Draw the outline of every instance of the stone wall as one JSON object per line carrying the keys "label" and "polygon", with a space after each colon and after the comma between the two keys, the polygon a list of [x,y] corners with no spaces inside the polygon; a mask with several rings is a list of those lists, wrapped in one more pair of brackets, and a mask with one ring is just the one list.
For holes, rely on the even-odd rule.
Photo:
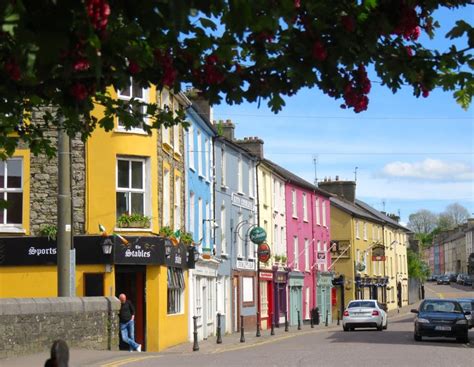
{"label": "stone wall", "polygon": [[117,350],[119,341],[119,327],[118,312],[120,308],[120,301],[114,297],[62,297],[60,298],[12,298],[0,299],[0,358],[10,357],[39,352],[49,351],[53,342],[58,339],[65,340],[69,347],[99,350]]}
{"label": "stone wall", "polygon": [[[56,226],[57,222],[57,201],[58,179],[58,163],[57,156],[50,158],[44,154],[40,154],[37,156],[32,155],[30,161],[30,227],[32,235],[39,235],[42,225],[51,225]],[[72,178],[73,216],[74,216],[73,225],[74,234],[84,234],[85,222],[85,145],[78,137],[71,139]],[[51,130],[44,133],[46,137],[50,140],[53,147],[57,147],[57,131]],[[42,112],[40,111],[33,114],[33,120],[42,120]]]}

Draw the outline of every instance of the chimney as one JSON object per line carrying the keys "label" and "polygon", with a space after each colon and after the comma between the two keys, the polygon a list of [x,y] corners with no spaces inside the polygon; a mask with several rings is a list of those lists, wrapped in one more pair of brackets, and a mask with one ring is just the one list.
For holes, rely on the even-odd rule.
{"label": "chimney", "polygon": [[201,96],[199,90],[195,89],[190,89],[186,91],[186,96],[191,100],[192,104],[198,112],[200,116],[212,123],[213,120],[213,112],[212,108],[209,103],[210,102]]}
{"label": "chimney", "polygon": [[218,135],[222,136],[227,139],[231,141],[235,140],[234,134],[235,126],[230,119],[228,119],[224,122],[223,120],[219,120],[219,121],[215,126],[217,130]]}
{"label": "chimney", "polygon": [[340,181],[338,176],[336,176],[338,180],[334,181],[329,180],[325,181],[319,183],[319,187],[323,190],[327,191],[347,200],[348,201],[354,203],[356,194],[356,181]]}
{"label": "chimney", "polygon": [[237,144],[248,151],[253,155],[261,159],[265,158],[264,157],[264,153],[263,148],[264,141],[261,139],[257,137],[246,137],[242,140],[240,140],[236,141]]}

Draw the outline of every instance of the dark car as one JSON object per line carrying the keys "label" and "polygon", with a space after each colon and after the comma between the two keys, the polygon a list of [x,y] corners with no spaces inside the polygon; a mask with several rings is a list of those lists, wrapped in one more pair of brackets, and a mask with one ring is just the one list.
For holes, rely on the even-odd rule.
{"label": "dark car", "polygon": [[451,273],[446,273],[446,276],[448,276],[451,283],[452,282],[456,282],[458,274],[457,273],[449,272]]}
{"label": "dark car", "polygon": [[459,302],[464,311],[468,311],[472,313],[470,315],[466,315],[467,321],[468,319],[469,329],[470,329],[474,327],[474,313],[473,315],[474,309],[474,298],[464,298],[460,299],[456,299],[457,302]]}
{"label": "dark car", "polygon": [[461,273],[459,274],[458,275],[456,279],[456,283],[461,285],[465,285],[465,280],[468,276],[467,274]]}
{"label": "dark car", "polygon": [[438,286],[439,285],[445,284],[448,285],[450,284],[450,280],[449,276],[443,275],[445,276],[442,276],[438,277],[437,282]]}
{"label": "dark car", "polygon": [[435,299],[427,299],[422,302],[418,310],[414,309],[410,311],[417,314],[414,323],[414,340],[421,341],[423,337],[445,337],[456,338],[457,342],[469,343],[468,330],[468,321],[466,317],[471,312],[464,311],[460,304],[457,300]]}

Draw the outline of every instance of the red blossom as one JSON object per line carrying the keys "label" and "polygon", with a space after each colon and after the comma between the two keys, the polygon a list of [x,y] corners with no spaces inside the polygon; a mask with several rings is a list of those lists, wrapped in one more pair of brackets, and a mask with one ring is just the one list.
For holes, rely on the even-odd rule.
{"label": "red blossom", "polygon": [[88,60],[84,58],[80,58],[76,60],[73,66],[73,67],[76,72],[80,71],[84,71],[89,69],[90,68],[90,64]]}
{"label": "red blossom", "polygon": [[423,85],[420,86],[422,92],[422,96],[425,98],[427,98],[429,96],[430,92],[430,90]]}
{"label": "red blossom", "polygon": [[321,41],[316,41],[313,46],[312,54],[313,58],[319,61],[324,61],[327,57],[327,51],[324,45]]}
{"label": "red blossom", "polygon": [[296,9],[297,7],[297,9],[301,7],[301,0],[294,0],[294,5]]}
{"label": "red blossom", "polygon": [[13,60],[10,60],[5,63],[4,68],[5,71],[9,76],[12,80],[17,81],[21,78],[21,72],[18,64]]}
{"label": "red blossom", "polygon": [[413,56],[413,51],[411,47],[409,46],[405,46],[406,51],[408,56],[411,57]]}
{"label": "red blossom", "polygon": [[103,31],[106,28],[111,11],[110,6],[106,0],[86,0],[86,7],[87,13],[89,17],[94,28],[99,31]]}
{"label": "red blossom", "polygon": [[175,81],[177,76],[177,72],[173,65],[173,61],[172,57],[169,52],[165,53],[158,49],[155,52],[155,57],[157,61],[160,65],[163,71],[163,75],[162,80],[163,84],[169,87],[173,85]]}
{"label": "red blossom", "polygon": [[134,75],[140,72],[141,70],[140,66],[136,62],[132,61],[130,61],[128,66],[128,70],[131,75]]}
{"label": "red blossom", "polygon": [[71,87],[70,91],[72,96],[78,101],[82,101],[86,99],[88,97],[89,93],[86,86],[84,84],[80,83],[76,83]]}
{"label": "red blossom", "polygon": [[341,22],[343,26],[346,30],[347,31],[351,33],[355,31],[356,25],[356,23],[354,17],[347,15],[341,17]]}
{"label": "red blossom", "polygon": [[417,40],[419,37],[421,33],[421,29],[418,25],[417,27],[415,27],[410,36],[411,39],[413,40]]}

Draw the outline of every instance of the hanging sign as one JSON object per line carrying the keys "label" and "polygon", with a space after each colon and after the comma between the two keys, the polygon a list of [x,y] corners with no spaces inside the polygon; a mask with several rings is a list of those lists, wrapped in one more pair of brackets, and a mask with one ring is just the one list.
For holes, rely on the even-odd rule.
{"label": "hanging sign", "polygon": [[327,261],[326,256],[326,252],[320,251],[318,251],[317,254],[317,264],[326,264]]}
{"label": "hanging sign", "polygon": [[264,242],[258,245],[257,253],[259,262],[267,263],[271,256],[271,252],[270,248],[268,244]]}
{"label": "hanging sign", "polygon": [[372,248],[372,261],[384,261],[386,260],[385,253],[385,249],[383,245],[377,245]]}
{"label": "hanging sign", "polygon": [[251,230],[249,235],[252,242],[256,244],[260,244],[266,241],[266,234],[265,230],[261,227],[256,227]]}

